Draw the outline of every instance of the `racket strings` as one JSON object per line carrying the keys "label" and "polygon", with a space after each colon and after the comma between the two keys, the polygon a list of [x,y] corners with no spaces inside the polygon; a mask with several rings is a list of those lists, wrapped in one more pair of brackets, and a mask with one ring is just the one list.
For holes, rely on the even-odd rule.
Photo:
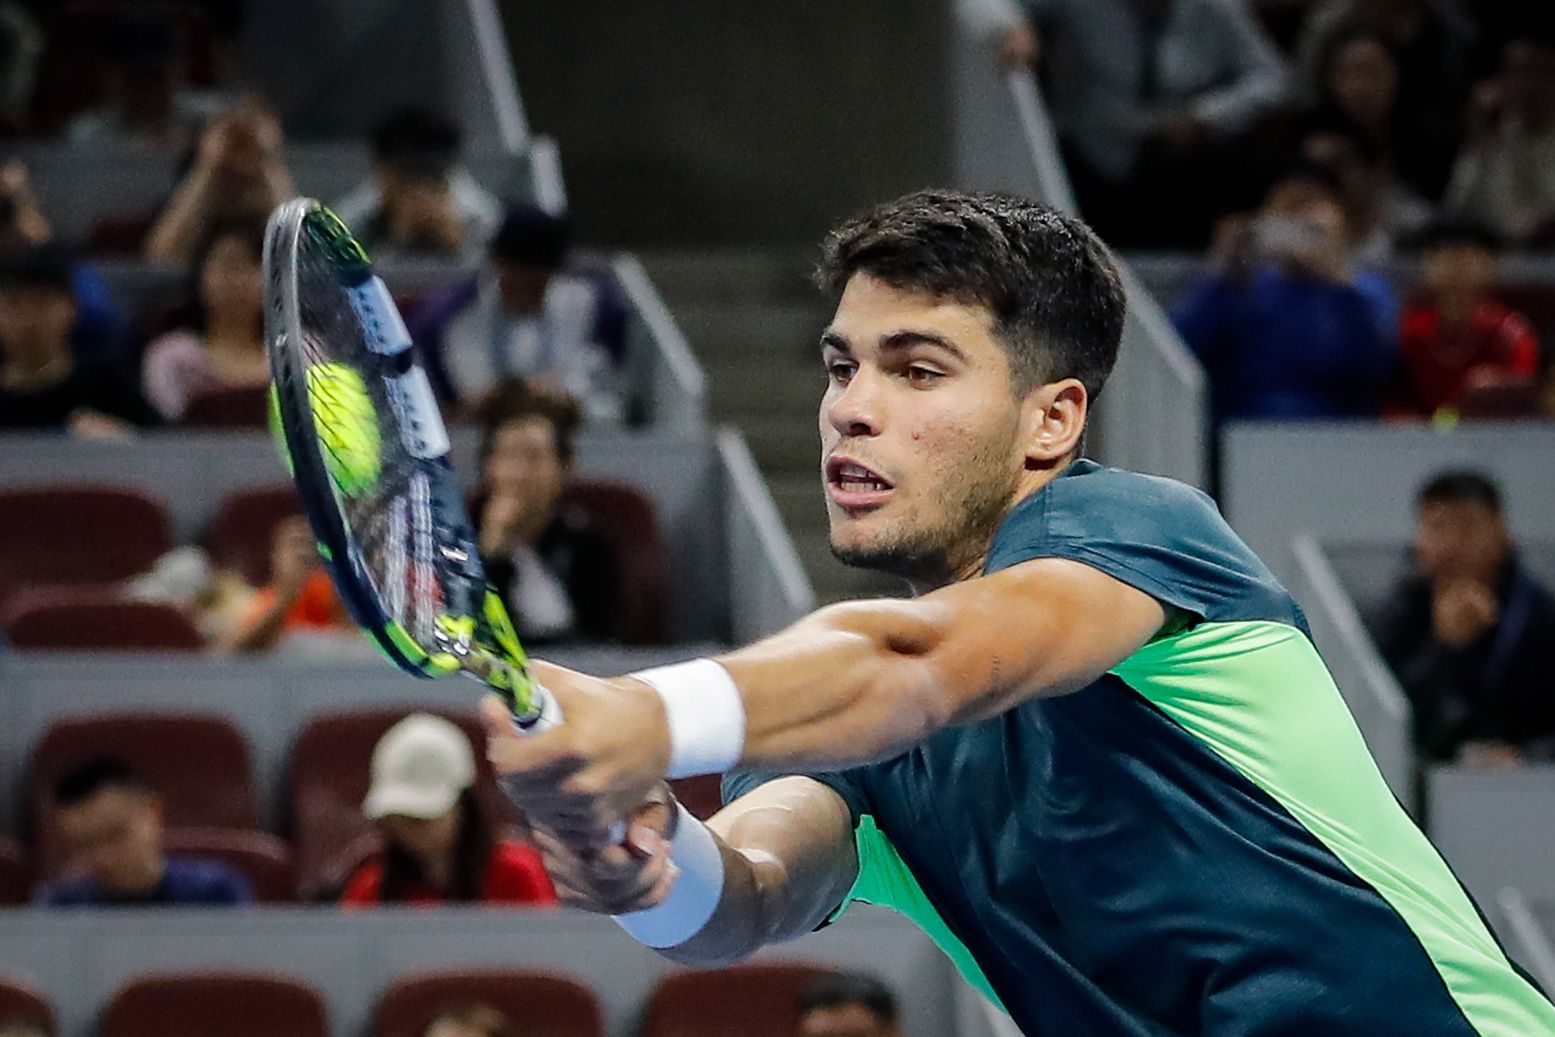
{"label": "racket strings", "polygon": [[[349,563],[361,566],[388,618],[401,625],[414,641],[425,647],[436,645],[436,619],[446,599],[434,503],[427,463],[411,455],[401,435],[402,416],[385,379],[391,372],[388,359],[373,352],[329,246],[308,233],[305,226],[298,253],[300,352],[308,368],[341,364],[360,375],[360,386],[327,377],[309,379],[308,392],[317,414],[343,421],[360,414],[360,390],[366,387],[378,433],[379,473],[370,487],[353,486],[349,495],[338,483],[333,486],[336,502],[356,550]],[[349,451],[322,435],[319,446],[343,471],[350,462]]]}

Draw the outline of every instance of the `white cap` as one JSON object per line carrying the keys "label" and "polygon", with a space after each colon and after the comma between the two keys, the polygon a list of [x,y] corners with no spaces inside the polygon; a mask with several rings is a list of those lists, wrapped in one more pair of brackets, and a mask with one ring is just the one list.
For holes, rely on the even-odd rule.
{"label": "white cap", "polygon": [[457,725],[443,718],[418,712],[403,719],[387,731],[375,747],[371,764],[371,786],[362,806],[365,815],[373,821],[392,814],[427,819],[438,817],[453,809],[463,791],[474,784],[477,769],[469,739]]}

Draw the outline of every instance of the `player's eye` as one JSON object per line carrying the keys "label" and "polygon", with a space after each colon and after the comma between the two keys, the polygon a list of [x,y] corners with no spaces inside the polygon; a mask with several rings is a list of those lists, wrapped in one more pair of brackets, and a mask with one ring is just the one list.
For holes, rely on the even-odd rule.
{"label": "player's eye", "polygon": [[922,387],[927,387],[936,383],[941,379],[945,377],[944,373],[933,368],[916,364],[907,368],[907,378],[910,384]]}
{"label": "player's eye", "polygon": [[827,363],[827,371],[831,380],[838,384],[846,384],[852,377],[857,365],[846,361],[835,360]]}

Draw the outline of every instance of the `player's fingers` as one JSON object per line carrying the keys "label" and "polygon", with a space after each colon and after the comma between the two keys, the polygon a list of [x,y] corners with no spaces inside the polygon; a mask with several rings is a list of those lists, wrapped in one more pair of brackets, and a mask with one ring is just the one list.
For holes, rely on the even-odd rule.
{"label": "player's fingers", "polygon": [[488,738],[499,741],[519,737],[519,733],[513,725],[512,715],[500,697],[494,694],[488,694],[482,698],[479,704],[480,720]]}

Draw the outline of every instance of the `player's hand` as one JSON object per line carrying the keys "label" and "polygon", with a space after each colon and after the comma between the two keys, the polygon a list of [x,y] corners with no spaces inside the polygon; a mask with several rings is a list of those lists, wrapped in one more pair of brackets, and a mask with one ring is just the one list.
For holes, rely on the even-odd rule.
{"label": "player's hand", "polygon": [[558,833],[540,825],[531,826],[531,836],[540,853],[563,905],[596,913],[619,914],[645,909],[660,903],[668,893],[679,873],[667,853],[676,815],[668,789],[661,784],[652,797],[630,815],[626,843],[598,849],[575,845]]}
{"label": "player's hand", "polygon": [[661,699],[649,686],[630,678],[603,679],[535,661],[531,672],[554,696],[565,719],[549,731],[522,734],[515,732],[502,704],[493,697],[483,702],[482,710],[488,734],[488,756],[504,789],[517,806],[535,822],[562,833],[565,838],[601,847],[613,843],[609,830],[645,801],[665,778],[671,755],[670,735]]}

